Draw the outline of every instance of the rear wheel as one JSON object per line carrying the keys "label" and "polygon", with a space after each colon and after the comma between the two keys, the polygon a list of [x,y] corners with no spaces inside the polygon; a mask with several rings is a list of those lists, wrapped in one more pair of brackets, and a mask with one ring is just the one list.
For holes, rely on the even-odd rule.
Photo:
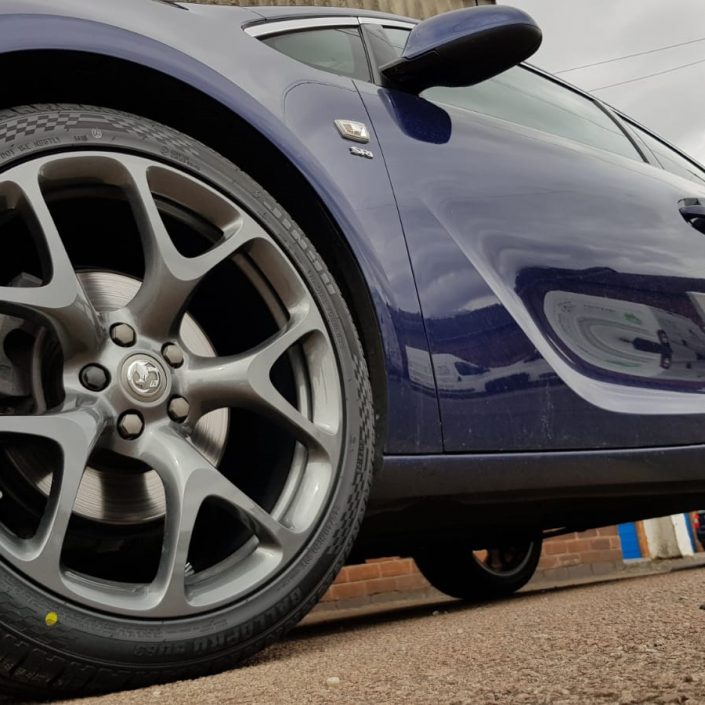
{"label": "rear wheel", "polygon": [[431,549],[419,553],[415,558],[420,571],[435,588],[449,596],[470,601],[498,598],[507,596],[517,591],[529,581],[535,572],[541,553],[542,541],[538,539],[530,542],[519,542],[500,545],[479,551],[473,551],[461,545],[447,546],[439,550]]}
{"label": "rear wheel", "polygon": [[314,605],[342,564],[361,521],[370,484],[374,444],[372,403],[365,361],[352,319],[335,283],[309,241],[271,197],[236,167],[192,139],[144,119],[113,111],[75,106],[38,106],[0,113],[0,228],[6,244],[0,280],[0,687],[34,696],[95,692],[196,676],[231,666],[286,632]]}

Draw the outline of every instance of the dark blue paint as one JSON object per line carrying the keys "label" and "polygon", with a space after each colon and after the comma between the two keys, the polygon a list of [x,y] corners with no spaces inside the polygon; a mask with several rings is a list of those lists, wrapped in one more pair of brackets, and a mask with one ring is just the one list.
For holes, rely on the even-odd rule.
{"label": "dark blue paint", "polygon": [[419,101],[418,97],[398,91],[388,91],[381,94],[381,98],[385,103],[404,133],[415,140],[435,144],[445,144],[449,142],[452,132],[452,122],[447,112],[429,101]]}
{"label": "dark blue paint", "polygon": [[[595,363],[574,340],[568,346],[548,321],[544,311],[547,294],[558,291],[626,306],[634,303],[689,320],[701,337],[704,324],[688,293],[705,291],[705,241],[684,222],[677,207],[681,198],[698,194],[699,186],[642,163],[460,109],[448,108],[444,119],[438,112],[435,132],[423,127],[430,109],[422,98],[396,96],[374,86],[359,85],[380,139],[395,188],[429,336],[439,394],[446,451],[471,451],[631,447],[696,443],[702,441],[705,406],[700,370],[680,369],[681,379],[659,367],[661,377],[628,375]],[[660,348],[647,353],[658,362],[662,359]],[[444,130],[448,139],[436,138]]]}
{"label": "dark blue paint", "polygon": [[404,58],[411,59],[437,49],[439,45],[446,45],[466,38],[471,34],[479,35],[484,32],[489,32],[514,25],[522,24],[534,27],[535,23],[529,15],[519,9],[507,6],[492,6],[491,5],[458,10],[437,15],[419,24],[410,35],[404,51]]}
{"label": "dark blue paint", "polygon": [[[369,161],[352,157],[332,125],[335,118],[366,119],[365,109],[351,80],[295,63],[242,32],[241,25],[261,19],[260,15],[242,7],[189,6],[189,12],[178,11],[167,4],[125,0],[118,4],[75,0],[7,0],[0,8],[0,53],[41,49],[68,49],[112,56],[159,70],[189,84],[215,99],[254,126],[294,164],[312,185],[347,238],[361,268],[374,303],[387,356],[390,427],[385,449],[390,453],[440,452],[442,445],[436,390],[411,383],[406,372],[406,349],[412,347],[428,353],[423,323],[406,247],[383,159]],[[256,65],[257,71],[242,70]]]}
{"label": "dark blue paint", "polygon": [[[389,454],[439,453],[442,449],[441,418],[446,451],[591,448],[686,444],[702,441],[705,407],[704,386],[686,364],[690,352],[673,340],[634,336],[627,344],[658,359],[663,374],[639,377],[610,369],[554,323],[546,313],[545,300],[559,290],[584,303],[594,297],[648,306],[701,325],[691,292],[705,292],[705,239],[685,222],[677,209],[681,199],[705,197],[705,190],[653,167],[459,110],[437,108],[421,99],[360,84],[361,97],[352,81],[293,62],[241,32],[242,24],[268,20],[291,11],[189,6],[188,12],[140,0],[98,3],[88,0],[5,0],[0,9],[0,53],[46,49],[64,49],[109,55],[156,69],[196,87],[253,125],[295,165],[314,188],[344,234],[359,263],[374,303],[386,352],[390,420],[386,449]],[[374,122],[373,161],[352,157],[331,123],[337,117]],[[314,14],[343,14],[319,7]]]}

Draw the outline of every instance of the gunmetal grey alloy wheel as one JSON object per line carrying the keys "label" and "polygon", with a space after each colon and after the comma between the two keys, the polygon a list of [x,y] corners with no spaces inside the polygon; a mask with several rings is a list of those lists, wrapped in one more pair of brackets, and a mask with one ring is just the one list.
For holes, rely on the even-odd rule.
{"label": "gunmetal grey alloy wheel", "polygon": [[530,541],[517,541],[501,544],[481,550],[469,550],[465,545],[459,544],[446,545],[439,550],[429,547],[418,554],[415,559],[421,572],[436,589],[450,596],[471,601],[505,597],[517,591],[529,581],[535,572],[541,555],[542,540],[538,538]]}
{"label": "gunmetal grey alloy wheel", "polygon": [[352,319],[333,280],[310,243],[273,199],[237,168],[201,144],[155,123],[114,111],[76,106],[37,106],[0,113],[0,229],[6,245],[0,268],[0,670],[0,689],[40,696],[102,691],[200,675],[228,667],[263,647],[295,624],[317,600],[342,564],[362,518],[370,483],[374,445],[373,412],[365,361]]}

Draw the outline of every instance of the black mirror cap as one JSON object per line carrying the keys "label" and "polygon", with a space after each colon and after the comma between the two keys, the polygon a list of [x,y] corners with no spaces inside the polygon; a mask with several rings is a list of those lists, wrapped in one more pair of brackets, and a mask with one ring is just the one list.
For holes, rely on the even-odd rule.
{"label": "black mirror cap", "polygon": [[541,45],[542,33],[535,21],[526,12],[507,6],[482,6],[445,13],[420,23],[412,31],[402,57],[380,69],[385,85],[417,94],[434,86],[456,87],[473,85],[499,74],[529,58]]}

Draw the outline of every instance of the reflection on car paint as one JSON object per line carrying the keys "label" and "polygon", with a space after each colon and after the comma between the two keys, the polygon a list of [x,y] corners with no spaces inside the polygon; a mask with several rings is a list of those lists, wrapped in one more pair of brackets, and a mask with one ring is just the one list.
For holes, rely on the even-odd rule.
{"label": "reflection on car paint", "polygon": [[705,294],[696,290],[704,285],[701,280],[615,272],[607,267],[581,270],[535,267],[525,269],[518,275],[516,289],[537,324],[546,331],[548,339],[564,360],[583,375],[599,381],[656,389],[674,389],[682,392],[699,393],[705,390]]}
{"label": "reflection on car paint", "polygon": [[702,323],[654,306],[608,297],[602,297],[558,290],[547,293],[544,303],[545,314],[555,333],[570,351],[592,366],[629,376],[673,380],[705,380],[705,330]]}
{"label": "reflection on car paint", "polygon": [[471,394],[498,394],[553,383],[560,383],[558,376],[550,369],[545,361],[537,354],[518,361],[512,364],[493,367],[478,365],[453,355],[441,353],[433,356],[434,369],[439,390],[448,394],[458,393],[464,396]]}
{"label": "reflection on car paint", "polygon": [[427,350],[420,349],[407,346],[405,349],[407,361],[407,369],[408,375],[413,384],[431,390],[435,390],[434,375],[430,357]]}
{"label": "reflection on car paint", "polygon": [[[639,303],[690,319],[699,327],[702,318],[689,292],[705,292],[705,240],[684,221],[678,209],[682,198],[702,197],[700,186],[629,158],[540,131],[459,108],[434,106],[436,130],[430,136],[419,128],[431,111],[427,100],[358,85],[384,153],[403,222],[438,383],[444,447],[448,452],[475,452],[479,450],[572,449],[696,443],[702,441],[705,403],[698,398],[704,380],[669,376],[639,377],[589,364],[562,341],[545,315],[545,296],[553,290]],[[508,382],[481,387],[475,374],[463,379],[447,357],[495,372]],[[537,349],[549,362],[526,362]],[[666,403],[651,391],[675,392]],[[538,374],[513,368],[536,366]]]}

